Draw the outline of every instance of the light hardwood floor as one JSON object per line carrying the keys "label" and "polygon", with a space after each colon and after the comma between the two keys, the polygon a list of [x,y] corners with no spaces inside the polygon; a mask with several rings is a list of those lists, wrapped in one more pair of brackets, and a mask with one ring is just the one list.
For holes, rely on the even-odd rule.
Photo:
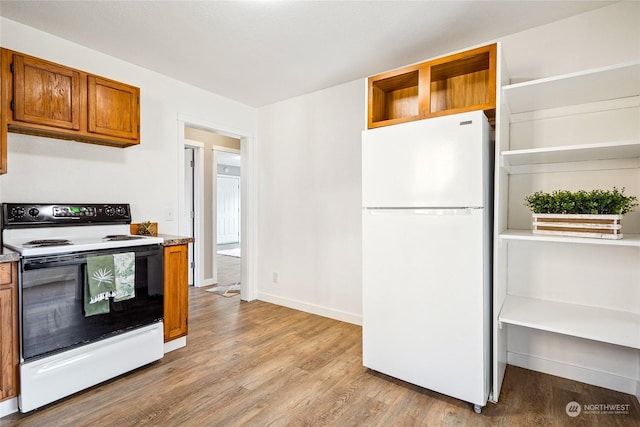
{"label": "light hardwood floor", "polygon": [[[514,367],[508,367],[499,404],[488,404],[481,415],[473,413],[471,405],[394,379],[361,367],[361,327],[258,301],[241,303],[239,297],[225,298],[198,288],[190,288],[189,332],[186,347],[169,353],[160,361],[28,414],[14,414],[0,420],[2,426],[315,426],[530,426],[535,425],[568,426],[640,426],[640,406],[635,397]],[[564,408],[570,400],[585,404],[629,404],[629,413],[618,415],[582,414],[575,418],[568,417]]]}
{"label": "light hardwood floor", "polygon": [[216,258],[218,269],[218,282],[217,286],[226,286],[240,283],[241,279],[241,258],[218,254]]}

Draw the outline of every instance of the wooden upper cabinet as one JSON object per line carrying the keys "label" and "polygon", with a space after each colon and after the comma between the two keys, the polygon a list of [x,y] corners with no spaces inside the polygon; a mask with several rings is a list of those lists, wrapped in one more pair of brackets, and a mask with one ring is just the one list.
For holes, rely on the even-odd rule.
{"label": "wooden upper cabinet", "polygon": [[4,76],[9,70],[6,66],[7,62],[4,51],[0,49],[0,174],[5,174],[7,171],[7,123],[10,111],[9,104],[9,97],[5,95],[7,89],[7,85]]}
{"label": "wooden upper cabinet", "polygon": [[13,73],[14,91],[13,108],[15,120],[25,122],[67,129],[80,130],[80,123],[81,77],[78,71],[35,58],[13,54]]}
{"label": "wooden upper cabinet", "polygon": [[495,120],[496,86],[496,43],[419,64],[406,67],[370,77],[368,81],[368,128],[373,128],[445,115],[475,110],[484,110],[490,121]]}
{"label": "wooden upper cabinet", "polygon": [[[1,144],[6,144],[6,131],[120,147],[127,147],[140,143],[139,130],[139,102],[140,92],[139,88],[9,50],[1,48],[1,91],[0,89],[2,127],[0,131]],[[0,173],[7,170],[1,168],[3,159],[0,157]]]}
{"label": "wooden upper cabinet", "polygon": [[88,131],[93,133],[131,139],[139,139],[139,88],[114,81],[90,75],[88,79]]}

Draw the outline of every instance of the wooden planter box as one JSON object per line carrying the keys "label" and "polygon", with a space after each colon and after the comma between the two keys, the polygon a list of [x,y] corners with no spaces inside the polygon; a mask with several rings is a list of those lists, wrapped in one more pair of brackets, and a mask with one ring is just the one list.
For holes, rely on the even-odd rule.
{"label": "wooden planter box", "polygon": [[542,234],[593,238],[610,239],[623,239],[621,222],[623,215],[574,214],[533,214],[533,234]]}
{"label": "wooden planter box", "polygon": [[[131,224],[130,225],[130,234],[135,235],[144,235],[140,232],[140,228],[141,224],[139,223],[133,223]],[[152,222],[150,228],[151,233],[145,235],[153,236],[157,236],[158,234],[158,223],[156,222]]]}

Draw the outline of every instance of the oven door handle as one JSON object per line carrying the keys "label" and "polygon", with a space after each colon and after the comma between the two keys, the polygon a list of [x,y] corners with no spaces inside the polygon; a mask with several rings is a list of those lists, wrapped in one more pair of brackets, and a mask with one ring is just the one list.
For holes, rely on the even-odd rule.
{"label": "oven door handle", "polygon": [[[48,268],[78,265],[86,264],[86,259],[92,256],[105,255],[127,252],[128,251],[116,251],[118,252],[100,253],[100,252],[88,254],[76,255],[71,255],[56,257],[48,257],[28,259],[23,259],[23,270],[26,271]],[[162,254],[162,249],[154,248],[155,249],[141,250],[135,250],[129,251],[135,253],[136,260],[150,256]]]}
{"label": "oven door handle", "polygon": [[73,259],[57,260],[43,260],[41,261],[37,260],[33,260],[27,261],[23,263],[23,270],[26,271],[40,269],[58,267],[77,265],[86,264],[86,257],[77,257]]}

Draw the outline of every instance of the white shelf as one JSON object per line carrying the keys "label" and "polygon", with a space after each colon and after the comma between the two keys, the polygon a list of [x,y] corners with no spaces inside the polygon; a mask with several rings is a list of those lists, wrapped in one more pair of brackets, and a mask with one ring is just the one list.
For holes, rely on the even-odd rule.
{"label": "white shelf", "polygon": [[511,114],[562,107],[636,96],[640,95],[640,60],[617,65],[535,80],[504,86],[503,92],[510,108]]}
{"label": "white shelf", "polygon": [[499,322],[579,337],[592,340],[640,349],[640,315],[633,313],[601,308],[522,297],[507,294],[499,315]]}
{"label": "white shelf", "polygon": [[623,233],[623,239],[616,240],[580,237],[560,236],[549,235],[533,234],[531,230],[515,230],[511,229],[505,231],[500,234],[500,239],[505,240],[536,241],[543,242],[569,243],[586,244],[599,245],[640,247],[640,234],[631,234]]}
{"label": "white shelf", "polygon": [[640,141],[620,141],[604,143],[563,146],[530,149],[512,150],[502,152],[502,162],[504,167],[508,168],[512,166],[557,163],[582,162],[587,161],[640,158]]}

